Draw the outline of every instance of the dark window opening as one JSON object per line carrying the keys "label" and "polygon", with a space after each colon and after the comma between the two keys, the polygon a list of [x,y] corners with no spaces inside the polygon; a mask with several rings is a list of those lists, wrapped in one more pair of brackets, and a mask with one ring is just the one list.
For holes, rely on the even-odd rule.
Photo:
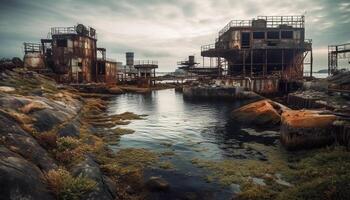
{"label": "dark window opening", "polygon": [[82,62],[78,62],[78,66],[81,67],[82,67]]}
{"label": "dark window opening", "polygon": [[267,33],[267,39],[279,39],[279,31],[270,31],[268,32]]}
{"label": "dark window opening", "polygon": [[281,31],[281,38],[284,39],[293,39],[293,31]]}
{"label": "dark window opening", "polygon": [[241,42],[241,46],[244,47],[249,47],[250,45],[250,33],[244,32],[246,33],[242,33]]}
{"label": "dark window opening", "polygon": [[268,42],[268,46],[277,46],[277,42],[269,41]]}
{"label": "dark window opening", "polygon": [[67,47],[67,40],[65,39],[61,39],[57,40],[57,47]]}
{"label": "dark window opening", "polygon": [[253,38],[256,39],[265,39],[265,32],[253,32]]}

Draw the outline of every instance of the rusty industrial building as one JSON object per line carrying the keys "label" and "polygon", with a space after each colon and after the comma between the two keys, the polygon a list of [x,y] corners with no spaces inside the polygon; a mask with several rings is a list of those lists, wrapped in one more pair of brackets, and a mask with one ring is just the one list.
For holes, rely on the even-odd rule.
{"label": "rusty industrial building", "polygon": [[249,20],[232,20],[220,31],[214,44],[201,46],[201,54],[203,57],[203,66],[205,57],[210,58],[210,67],[203,67],[205,69],[216,68],[218,77],[222,76],[229,77],[249,89],[260,92],[275,92],[279,90],[283,87],[286,91],[294,83],[303,79],[304,71],[304,66],[309,65],[310,69],[310,76],[312,76],[312,41],[305,39],[305,20],[304,16],[260,16],[255,19]]}
{"label": "rusty industrial building", "polygon": [[[25,66],[33,70],[51,75],[60,83],[88,83],[93,82],[100,83],[115,84],[117,80],[117,62],[106,58],[106,48],[97,48],[97,34],[95,29],[79,24],[77,26],[67,27],[53,27],[48,35],[48,39],[41,39],[41,44],[29,43],[24,43],[24,58]],[[97,56],[99,52],[100,57]]]}

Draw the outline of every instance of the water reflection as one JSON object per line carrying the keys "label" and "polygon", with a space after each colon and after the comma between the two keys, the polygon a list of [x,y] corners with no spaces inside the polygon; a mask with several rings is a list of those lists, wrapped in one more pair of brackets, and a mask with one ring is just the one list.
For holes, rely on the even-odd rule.
{"label": "water reflection", "polygon": [[[113,149],[128,148],[128,147],[145,148],[159,152],[174,151],[176,155],[170,160],[176,167],[176,172],[172,172],[157,170],[151,170],[147,172],[148,176],[155,175],[164,174],[169,182],[177,189],[169,193],[156,196],[151,198],[158,199],[165,196],[171,197],[177,196],[186,192],[193,191],[199,193],[205,190],[211,191],[214,197],[219,194],[229,196],[229,189],[220,187],[214,183],[209,184],[198,177],[203,177],[204,172],[191,164],[191,159],[196,158],[212,160],[231,159],[242,159],[255,156],[259,159],[264,159],[263,155],[250,149],[245,149],[243,143],[251,141],[259,142],[271,145],[274,141],[273,137],[265,137],[258,135],[254,129],[242,129],[239,124],[230,121],[230,113],[233,109],[237,108],[246,102],[237,101],[233,102],[201,102],[184,100],[182,94],[172,89],[168,90],[155,91],[147,95],[133,94],[125,94],[117,96],[111,103],[109,107],[109,114],[115,114],[125,112],[133,112],[137,114],[144,114],[148,115],[145,120],[137,120],[124,127],[135,130],[134,134],[122,136],[118,144],[112,146]],[[183,176],[187,177],[182,179],[182,182],[177,179]],[[196,184],[198,188],[193,188]],[[191,175],[187,176],[190,171]]]}

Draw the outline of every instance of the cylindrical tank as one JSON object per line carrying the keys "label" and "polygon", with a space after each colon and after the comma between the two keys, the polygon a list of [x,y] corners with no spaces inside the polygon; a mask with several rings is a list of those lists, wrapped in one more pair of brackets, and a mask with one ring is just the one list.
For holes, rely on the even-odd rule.
{"label": "cylindrical tank", "polygon": [[35,52],[33,53],[28,53],[24,55],[24,60],[23,58],[24,66],[25,67],[35,69],[40,69],[45,68],[44,60],[44,56],[40,53]]}
{"label": "cylindrical tank", "polygon": [[126,52],[126,65],[129,66],[133,66],[134,64],[134,52]]}
{"label": "cylindrical tank", "polygon": [[191,64],[195,63],[195,57],[193,56],[189,56],[189,63]]}

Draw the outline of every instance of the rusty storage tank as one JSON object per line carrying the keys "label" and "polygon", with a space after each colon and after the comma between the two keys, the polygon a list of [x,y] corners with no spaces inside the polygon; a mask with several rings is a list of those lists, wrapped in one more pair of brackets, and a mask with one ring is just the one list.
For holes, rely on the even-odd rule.
{"label": "rusty storage tank", "polygon": [[44,69],[45,67],[44,57],[42,53],[40,44],[32,43],[24,43],[24,48],[25,54],[23,59],[24,65],[24,67],[32,69]]}
{"label": "rusty storage tank", "polygon": [[134,64],[134,52],[126,52],[126,65],[129,66],[133,66]]}

